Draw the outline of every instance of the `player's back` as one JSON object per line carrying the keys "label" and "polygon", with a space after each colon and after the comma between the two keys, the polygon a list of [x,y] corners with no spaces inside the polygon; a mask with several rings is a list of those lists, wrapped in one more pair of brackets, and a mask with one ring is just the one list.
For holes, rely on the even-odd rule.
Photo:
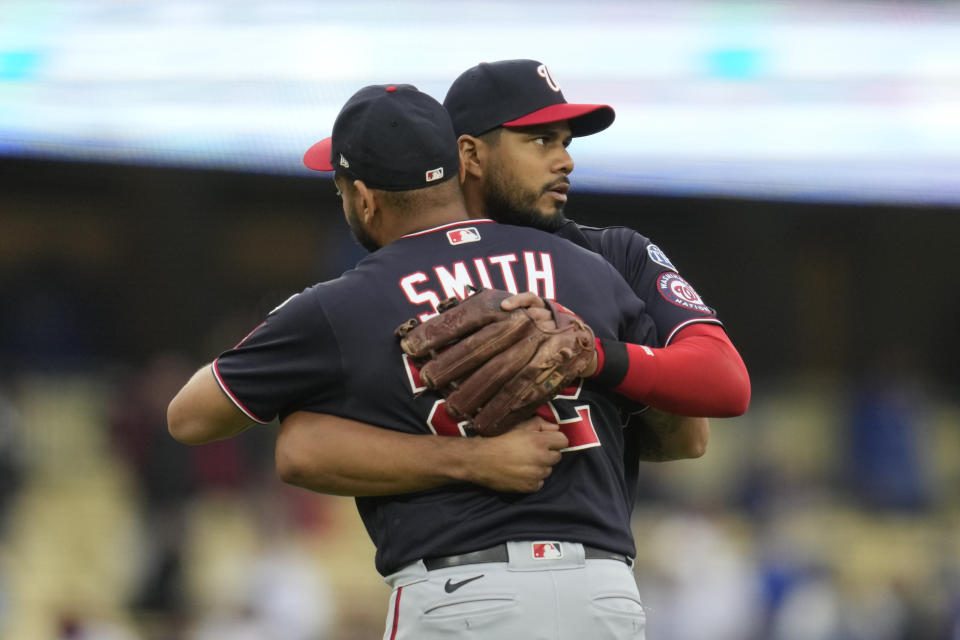
{"label": "player's back", "polygon": [[400,358],[392,329],[409,317],[425,320],[435,315],[441,302],[451,296],[465,297],[471,289],[496,288],[515,293],[529,291],[558,302],[578,313],[600,338],[630,338],[631,342],[648,343],[654,339],[652,323],[644,313],[644,304],[609,264],[597,255],[542,231],[479,220],[455,223],[405,236],[363,259],[357,267],[336,280],[320,285],[327,313],[345,351],[345,372],[354,388],[363,388],[378,381],[368,365],[381,358]]}
{"label": "player's back", "polygon": [[[468,287],[505,289],[514,292],[533,291],[577,311],[601,338],[627,338],[640,343],[652,341],[652,323],[643,312],[644,306],[610,265],[597,255],[544,232],[483,221],[467,221],[409,235],[368,256],[353,270],[320,288],[328,288],[324,307],[340,343],[345,389],[340,407],[320,406],[310,408],[408,432],[464,436],[463,427],[446,415],[441,397],[424,390],[414,366],[401,354],[392,330],[409,317],[429,318],[436,313],[436,306],[447,297],[466,295]],[[362,498],[357,502],[378,547],[378,568],[387,571],[419,554],[445,555],[534,534],[587,542],[630,555],[633,549],[622,476],[620,423],[616,407],[609,395],[581,386],[568,390],[543,413],[561,426],[572,443],[545,488],[535,494],[506,498],[472,486],[387,498]],[[390,538],[375,523],[390,521]],[[445,515],[442,524],[430,525],[439,512]],[[414,541],[428,539],[427,547]]]}
{"label": "player's back", "polygon": [[[577,311],[598,336],[648,344],[653,338],[652,323],[626,282],[599,256],[565,240],[537,230],[472,219],[405,236],[375,252],[339,278],[311,287],[282,305],[238,347],[220,357],[214,367],[239,404],[261,421],[303,410],[335,415],[407,433],[462,437],[468,435],[445,411],[443,398],[421,386],[417,370],[401,352],[393,330],[411,317],[430,318],[443,298],[467,294],[468,287],[505,289],[514,292],[533,291]],[[377,547],[377,569],[386,574],[417,558],[457,554],[515,539],[549,539],[581,542],[629,556],[634,551],[623,465],[623,436],[616,404],[610,392],[580,382],[540,409],[541,416],[559,425],[571,444],[541,490],[526,495],[500,494],[475,485],[460,485],[407,495],[357,499],[359,511]]]}
{"label": "player's back", "polygon": [[[447,225],[408,235],[370,255],[340,280],[346,291],[358,286],[377,288],[387,299],[423,320],[436,314],[439,303],[450,296],[465,297],[469,289],[494,288],[517,292],[531,291],[575,309],[599,333],[618,334],[618,324],[624,317],[641,318],[645,304],[634,296],[623,296],[630,289],[613,267],[593,252],[571,245],[550,234],[530,228],[498,224],[488,220],[473,220]],[[640,318],[631,330],[642,333],[648,330]],[[366,285],[359,285],[355,280],[357,276],[367,280]]]}

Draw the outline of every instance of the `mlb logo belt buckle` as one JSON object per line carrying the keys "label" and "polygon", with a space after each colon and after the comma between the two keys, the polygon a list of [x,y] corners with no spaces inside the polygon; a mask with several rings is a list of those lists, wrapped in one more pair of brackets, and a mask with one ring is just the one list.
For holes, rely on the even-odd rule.
{"label": "mlb logo belt buckle", "polygon": [[533,559],[558,559],[563,557],[563,550],[560,542],[554,541],[536,541],[531,543],[531,551]]}

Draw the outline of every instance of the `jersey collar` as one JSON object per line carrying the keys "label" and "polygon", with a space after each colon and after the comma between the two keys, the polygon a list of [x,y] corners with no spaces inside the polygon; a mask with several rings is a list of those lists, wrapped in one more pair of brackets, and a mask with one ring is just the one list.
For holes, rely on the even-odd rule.
{"label": "jersey collar", "polygon": [[471,225],[485,223],[496,223],[491,219],[469,219],[450,223],[419,231],[413,232],[400,237],[403,238],[415,237],[464,225]]}

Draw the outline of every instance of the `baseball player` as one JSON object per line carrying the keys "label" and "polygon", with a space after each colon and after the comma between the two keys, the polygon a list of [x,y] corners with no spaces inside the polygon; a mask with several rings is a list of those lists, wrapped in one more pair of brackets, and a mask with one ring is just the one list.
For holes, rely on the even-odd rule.
{"label": "baseball player", "polygon": [[[577,224],[563,216],[574,163],[566,148],[574,138],[600,132],[611,125],[616,114],[608,105],[567,103],[555,78],[542,62],[522,59],[479,64],[463,72],[450,87],[444,101],[458,135],[461,155],[461,179],[468,209],[473,217],[489,217],[503,223],[520,224],[547,230],[603,256],[647,303],[647,312],[655,322],[659,340],[655,367],[642,346],[601,342],[605,366],[599,377],[619,392],[669,413],[648,411],[633,418],[626,432],[628,455],[626,469],[632,477],[638,473],[637,461],[701,455],[708,436],[708,422],[681,416],[732,417],[746,412],[751,388],[746,368],[715,314],[677,270],[663,250],[642,235],[627,227],[596,228]],[[692,388],[698,390],[694,398],[683,392]]]}
{"label": "baseball player", "polygon": [[[452,85],[444,101],[459,138],[462,189],[470,216],[545,229],[601,255],[619,271],[643,300],[658,329],[653,359],[645,346],[602,341],[603,360],[596,384],[605,384],[633,400],[658,409],[632,415],[625,431],[628,481],[633,501],[640,460],[665,460],[703,455],[709,432],[707,419],[687,416],[729,417],[744,413],[749,402],[750,384],[745,365],[714,314],[672,264],[667,255],[647,238],[627,227],[597,228],[579,225],[563,217],[574,163],[566,148],[572,138],[602,131],[615,120],[610,106],[567,103],[556,80],[542,63],[530,59],[483,63],[464,72]],[[287,482],[318,491],[347,494],[418,489],[464,479],[461,453],[454,442],[427,443],[421,439],[410,441],[338,417],[296,412],[284,420],[277,444],[278,473]],[[532,463],[529,455],[508,474],[482,472],[480,461],[470,467],[471,481],[485,484],[496,478],[498,489],[524,491],[541,486],[538,478],[549,471],[549,467]],[[399,446],[411,451],[404,465],[383,469],[364,450],[392,451]],[[335,440],[357,450],[358,456],[334,455],[326,443]],[[626,414],[637,410],[637,404],[620,403]]]}
{"label": "baseball player", "polygon": [[[522,287],[580,312],[599,339],[650,342],[656,332],[643,304],[611,265],[595,254],[551,234],[468,217],[457,179],[459,158],[454,133],[443,105],[408,85],[379,85],[361,89],[343,106],[330,138],[312,147],[308,161],[319,169],[334,170],[347,221],[357,238],[376,250],[341,277],[309,288],[285,301],[241,342],[195,374],[171,402],[168,412],[169,430],[179,440],[195,444],[237,434],[252,422],[263,423],[298,412],[326,413],[422,438],[431,434],[464,435],[441,409],[443,399],[424,389],[416,367],[398,350],[392,329],[410,317],[435,315],[438,301],[451,292],[463,296],[469,279],[506,291]],[[623,465],[623,439],[617,406],[608,390],[586,381],[563,390],[547,421],[564,424],[564,431],[526,431],[548,442],[549,452],[565,451],[538,492],[509,495],[466,482],[414,493],[357,498],[358,509],[376,548],[376,567],[393,588],[384,638],[446,638],[464,635],[480,638],[643,638],[644,615],[630,567],[634,550]],[[431,438],[454,441],[499,440],[495,438]]]}

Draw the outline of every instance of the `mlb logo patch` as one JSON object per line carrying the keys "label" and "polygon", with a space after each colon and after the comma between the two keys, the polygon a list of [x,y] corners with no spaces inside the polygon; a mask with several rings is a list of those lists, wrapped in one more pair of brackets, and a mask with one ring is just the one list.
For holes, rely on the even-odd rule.
{"label": "mlb logo patch", "polygon": [[456,245],[478,241],[482,238],[476,228],[472,227],[450,230],[446,232],[448,240],[451,245]]}
{"label": "mlb logo patch", "polygon": [[443,166],[438,168],[425,171],[425,178],[426,182],[430,182],[440,180],[443,178],[444,174]]}
{"label": "mlb logo patch", "polygon": [[563,557],[562,548],[560,542],[532,542],[532,557],[535,559],[558,559]]}

